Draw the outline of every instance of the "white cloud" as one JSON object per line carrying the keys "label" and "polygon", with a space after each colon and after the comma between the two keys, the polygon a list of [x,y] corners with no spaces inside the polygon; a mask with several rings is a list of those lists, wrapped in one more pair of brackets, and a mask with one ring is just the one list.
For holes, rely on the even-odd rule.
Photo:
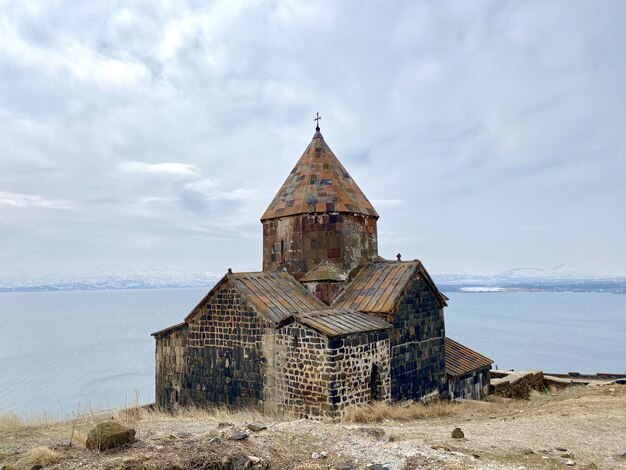
{"label": "white cloud", "polygon": [[[42,247],[34,263],[65,266],[69,258],[62,241],[72,240],[74,262],[94,264],[98,252],[109,261],[135,259],[136,251],[114,243],[128,233],[159,234],[159,248],[145,242],[144,263],[173,262],[183,269],[210,270],[236,263],[258,269],[261,253],[260,217],[313,134],[315,112],[320,111],[323,136],[379,212],[380,255],[424,259],[435,272],[503,270],[523,264],[551,265],[565,258],[584,268],[623,272],[626,265],[626,218],[613,216],[626,212],[626,164],[623,131],[626,126],[626,72],[619,44],[626,43],[626,5],[622,2],[424,2],[403,2],[390,9],[373,2],[319,0],[306,7],[293,1],[134,2],[0,2],[0,181],[2,214],[12,218],[12,231],[0,231],[0,265],[24,267],[24,254]],[[210,233],[200,234],[181,229],[211,222]],[[31,227],[45,216],[48,239]],[[207,237],[233,239],[232,243],[207,244]],[[68,201],[81,201],[73,211],[43,210],[73,206]],[[42,210],[14,210],[9,207],[38,207]]]}
{"label": "white cloud", "polygon": [[195,165],[182,163],[168,162],[153,164],[135,161],[129,161],[127,162],[123,162],[117,165],[117,169],[122,172],[127,173],[163,174],[168,174],[182,176],[195,176],[199,174],[199,170]]}
{"label": "white cloud", "polygon": [[3,205],[15,207],[37,207],[51,209],[69,209],[74,205],[67,201],[48,199],[38,195],[6,192],[0,192],[0,205]]}

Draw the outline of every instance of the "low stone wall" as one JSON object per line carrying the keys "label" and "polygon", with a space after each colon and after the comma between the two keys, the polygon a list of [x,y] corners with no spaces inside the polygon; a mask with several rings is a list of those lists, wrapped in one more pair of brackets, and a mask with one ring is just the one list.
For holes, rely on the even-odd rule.
{"label": "low stone wall", "polygon": [[542,371],[526,371],[524,372],[512,372],[500,378],[492,378],[490,384],[491,393],[499,396],[516,399],[529,399],[531,390],[536,390],[541,391],[545,387],[543,373]]}

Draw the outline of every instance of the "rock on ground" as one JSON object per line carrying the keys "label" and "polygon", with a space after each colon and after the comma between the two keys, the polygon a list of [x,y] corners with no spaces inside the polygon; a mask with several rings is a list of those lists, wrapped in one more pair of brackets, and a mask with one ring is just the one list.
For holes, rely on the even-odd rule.
{"label": "rock on ground", "polygon": [[135,430],[124,426],[117,422],[113,421],[108,421],[99,424],[89,431],[86,443],[86,448],[103,451],[109,449],[120,447],[133,442],[135,437]]}

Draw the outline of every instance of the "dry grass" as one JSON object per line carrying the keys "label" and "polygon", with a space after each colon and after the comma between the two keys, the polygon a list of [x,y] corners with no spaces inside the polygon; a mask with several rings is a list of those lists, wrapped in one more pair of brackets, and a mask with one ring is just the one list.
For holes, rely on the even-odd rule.
{"label": "dry grass", "polygon": [[27,451],[23,457],[18,462],[19,467],[28,469],[46,467],[57,463],[60,459],[60,455],[47,447],[37,447]]}
{"label": "dry grass", "polygon": [[237,425],[258,421],[286,422],[296,419],[293,415],[281,412],[271,413],[262,413],[258,411],[250,409],[235,409],[224,406],[204,407],[195,407],[191,406],[182,408],[172,412],[150,407],[136,407],[117,410],[110,416],[126,426],[136,428],[141,427],[141,423],[148,423],[160,421],[194,421],[225,422]]}
{"label": "dry grass", "polygon": [[359,423],[368,423],[381,422],[385,420],[396,421],[408,421],[450,416],[464,413],[471,405],[466,403],[444,402],[436,402],[425,405],[421,403],[413,403],[405,406],[383,402],[376,402],[364,406],[352,408],[344,418],[344,421]]}
{"label": "dry grass", "polygon": [[4,431],[9,432],[15,431],[27,426],[25,422],[20,416],[15,413],[8,413],[0,415],[0,431]]}
{"label": "dry grass", "polygon": [[0,414],[0,432],[15,432],[25,428],[48,425],[57,421],[46,414],[28,417],[19,415],[13,412],[2,414]]}

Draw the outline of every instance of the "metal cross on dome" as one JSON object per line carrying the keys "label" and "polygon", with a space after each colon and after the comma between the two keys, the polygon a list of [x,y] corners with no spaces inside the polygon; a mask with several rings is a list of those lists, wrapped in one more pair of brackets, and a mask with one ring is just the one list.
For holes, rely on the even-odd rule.
{"label": "metal cross on dome", "polygon": [[314,121],[316,121],[316,130],[318,131],[320,130],[319,125],[319,119],[320,121],[322,117],[319,114],[319,112],[316,113],[316,118],[314,118]]}

